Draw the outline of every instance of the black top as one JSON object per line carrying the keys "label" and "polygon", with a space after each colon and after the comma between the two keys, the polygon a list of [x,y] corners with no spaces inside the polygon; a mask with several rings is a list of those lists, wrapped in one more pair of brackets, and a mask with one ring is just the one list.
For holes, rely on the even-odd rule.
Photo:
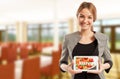
{"label": "black top", "polygon": [[[97,47],[98,44],[96,38],[92,43],[86,44],[77,43],[77,44],[74,48],[72,54],[73,59],[74,57],[75,56],[98,56],[98,47],[97,49],[98,45]],[[81,72],[83,73],[75,74],[74,79],[100,79],[100,78],[97,74],[93,74],[85,72]]]}
{"label": "black top", "polygon": [[95,39],[92,43],[86,44],[77,43],[77,44],[74,48],[72,54],[73,58],[75,56],[98,56],[97,44],[97,40]]}

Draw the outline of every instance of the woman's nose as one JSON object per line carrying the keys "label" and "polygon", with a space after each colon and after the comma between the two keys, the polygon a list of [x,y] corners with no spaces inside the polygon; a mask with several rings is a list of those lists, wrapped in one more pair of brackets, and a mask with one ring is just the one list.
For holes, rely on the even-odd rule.
{"label": "woman's nose", "polygon": [[87,18],[83,18],[85,19],[82,21],[87,22]]}

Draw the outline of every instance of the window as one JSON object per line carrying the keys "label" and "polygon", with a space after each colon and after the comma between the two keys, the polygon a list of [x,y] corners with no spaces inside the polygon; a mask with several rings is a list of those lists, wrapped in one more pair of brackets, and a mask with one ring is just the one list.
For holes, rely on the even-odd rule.
{"label": "window", "polygon": [[116,25],[120,24],[120,19],[105,19],[107,20],[102,20],[102,25]]}
{"label": "window", "polygon": [[109,38],[109,42],[108,45],[110,49],[111,47],[111,38],[110,40],[111,36],[111,28],[106,28],[105,27],[104,32]]}
{"label": "window", "polygon": [[98,20],[94,22],[94,27],[93,25],[94,31],[99,32],[101,31],[101,22],[102,21]]}
{"label": "window", "polygon": [[44,24],[29,24],[28,27],[28,41],[32,41],[41,42],[53,42],[53,35],[54,37],[53,32],[54,32],[53,28],[53,24],[51,23],[48,23]]}
{"label": "window", "polygon": [[0,25],[1,35],[0,37],[2,38],[1,41],[3,42],[7,42],[5,41],[9,42],[13,42],[16,41],[16,28],[14,24],[10,24],[6,25]]}
{"label": "window", "polygon": [[54,25],[55,24],[49,23],[47,24],[41,24],[41,38],[42,38],[41,42],[53,42],[54,32],[54,27],[53,29]]}
{"label": "window", "polygon": [[66,22],[62,22],[60,23],[59,24],[59,41],[62,42],[63,40],[64,35],[68,33],[69,29],[68,27],[68,23]]}
{"label": "window", "polygon": [[116,33],[116,35],[115,46],[117,50],[119,49],[120,51],[120,27],[116,27],[115,31]]}
{"label": "window", "polygon": [[40,40],[39,36],[40,37],[39,33],[40,31],[40,24],[29,24],[28,27],[28,37],[27,35],[28,41],[35,41],[39,42]]}
{"label": "window", "polygon": [[16,29],[15,25],[7,25],[7,34],[8,38],[7,36],[8,40],[9,41],[13,41],[11,42],[16,41]]}

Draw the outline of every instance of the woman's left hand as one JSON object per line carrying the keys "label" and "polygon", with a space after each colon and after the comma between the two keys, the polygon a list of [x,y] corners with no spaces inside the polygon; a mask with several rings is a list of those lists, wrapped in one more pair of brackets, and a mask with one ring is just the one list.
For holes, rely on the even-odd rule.
{"label": "woman's left hand", "polygon": [[90,70],[86,72],[90,73],[99,74],[100,73],[104,70],[110,67],[111,66],[107,63],[103,64],[99,61],[99,70]]}

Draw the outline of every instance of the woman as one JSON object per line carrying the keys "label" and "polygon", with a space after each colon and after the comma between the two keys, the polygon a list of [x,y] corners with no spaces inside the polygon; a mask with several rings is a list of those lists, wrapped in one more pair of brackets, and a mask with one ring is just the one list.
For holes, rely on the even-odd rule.
{"label": "woman", "polygon": [[[75,32],[67,35],[65,36],[63,44],[61,57],[60,60],[60,67],[63,72],[67,71],[68,72],[72,74],[72,79],[105,79],[105,77],[103,73],[104,70],[108,73],[112,66],[112,61],[110,53],[107,42],[108,42],[108,40],[107,36],[101,33],[96,33],[98,32],[93,31],[93,23],[95,22],[96,18],[96,7],[90,2],[83,2],[79,7],[76,15],[78,20],[78,23],[80,27],[80,31]],[[73,70],[73,63],[74,65],[73,61],[72,63],[74,56],[98,56],[99,58],[99,70],[95,70],[84,72],[83,72],[80,70]],[[68,64],[68,57],[69,59],[70,64]],[[104,59],[104,62],[101,61],[103,61],[102,58]]]}

